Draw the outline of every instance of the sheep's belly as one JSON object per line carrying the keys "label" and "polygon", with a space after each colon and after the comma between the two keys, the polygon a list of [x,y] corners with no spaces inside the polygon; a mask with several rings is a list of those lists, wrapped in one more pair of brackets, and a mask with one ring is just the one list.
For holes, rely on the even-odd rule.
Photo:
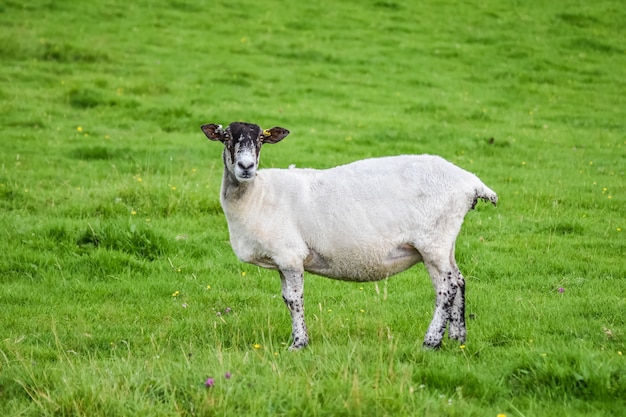
{"label": "sheep's belly", "polygon": [[314,250],[310,250],[309,256],[305,260],[304,265],[304,269],[311,273],[335,279],[350,281],[375,281],[380,280],[401,272],[422,261],[422,257],[418,251],[410,245],[402,245],[392,249],[391,251],[381,256],[375,253],[369,254],[355,253],[351,256],[335,257],[326,257],[322,256]]}

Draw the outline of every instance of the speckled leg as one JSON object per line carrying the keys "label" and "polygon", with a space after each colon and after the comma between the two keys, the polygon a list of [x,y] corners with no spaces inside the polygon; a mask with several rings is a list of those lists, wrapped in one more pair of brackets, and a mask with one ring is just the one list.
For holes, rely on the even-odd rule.
{"label": "speckled leg", "polygon": [[458,287],[452,306],[449,330],[449,337],[462,343],[465,342],[466,336],[465,313],[465,282],[463,277],[455,263],[454,265],[455,269],[452,275],[456,282]]}
{"label": "speckled leg", "polygon": [[445,266],[435,261],[425,260],[425,264],[428,270],[435,289],[436,294],[435,311],[424,340],[424,347],[436,349],[440,347],[447,325],[451,318],[456,295],[458,291],[458,285],[456,279],[453,279],[453,274],[451,266],[446,262]]}
{"label": "speckled leg", "polygon": [[302,271],[282,270],[280,272],[283,299],[290,312],[292,320],[292,344],[289,350],[296,350],[304,348],[308,344],[309,340],[304,314],[304,303],[303,299],[304,279]]}

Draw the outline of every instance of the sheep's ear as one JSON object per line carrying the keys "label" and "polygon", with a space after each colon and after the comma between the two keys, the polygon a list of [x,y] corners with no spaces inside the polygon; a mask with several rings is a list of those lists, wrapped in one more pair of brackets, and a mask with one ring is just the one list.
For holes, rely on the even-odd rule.
{"label": "sheep's ear", "polygon": [[202,130],[209,140],[214,140],[212,141],[218,140],[224,143],[227,139],[225,135],[224,131],[221,125],[213,124],[206,124],[201,126],[201,130]]}
{"label": "sheep's ear", "polygon": [[288,130],[281,127],[272,127],[274,128],[264,130],[263,135],[262,142],[264,143],[273,144],[278,142],[285,138],[290,132]]}

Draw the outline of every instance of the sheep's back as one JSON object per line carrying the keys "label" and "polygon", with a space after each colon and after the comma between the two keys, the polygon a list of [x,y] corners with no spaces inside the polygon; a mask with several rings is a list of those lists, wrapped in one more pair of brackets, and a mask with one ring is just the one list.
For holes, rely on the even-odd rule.
{"label": "sheep's back", "polygon": [[428,155],[407,155],[401,156],[367,159],[325,170],[303,169],[265,169],[258,173],[264,184],[273,189],[265,193],[274,209],[274,214],[284,221],[292,221],[309,241],[324,246],[326,241],[334,248],[369,244],[373,241],[389,240],[395,242],[414,231],[426,230],[447,211],[463,215],[469,210],[476,183],[483,184],[473,175],[439,157]]}

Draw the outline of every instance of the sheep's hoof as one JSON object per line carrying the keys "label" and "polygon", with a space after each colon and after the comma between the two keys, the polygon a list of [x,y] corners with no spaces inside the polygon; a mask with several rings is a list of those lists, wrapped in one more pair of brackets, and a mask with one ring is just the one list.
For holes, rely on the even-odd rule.
{"label": "sheep's hoof", "polygon": [[465,342],[466,338],[466,333],[464,329],[462,330],[451,328],[449,334],[449,339],[458,341],[458,342],[462,344]]}
{"label": "sheep's hoof", "polygon": [[423,348],[431,350],[439,350],[441,347],[441,341],[435,343],[424,341],[423,346]]}
{"label": "sheep's hoof", "polygon": [[290,351],[295,351],[304,349],[308,344],[308,338],[303,340],[298,338],[296,338],[296,339],[293,343],[289,348]]}
{"label": "sheep's hoof", "polygon": [[290,351],[296,351],[303,350],[303,349],[308,346],[305,344],[292,344],[289,348]]}

